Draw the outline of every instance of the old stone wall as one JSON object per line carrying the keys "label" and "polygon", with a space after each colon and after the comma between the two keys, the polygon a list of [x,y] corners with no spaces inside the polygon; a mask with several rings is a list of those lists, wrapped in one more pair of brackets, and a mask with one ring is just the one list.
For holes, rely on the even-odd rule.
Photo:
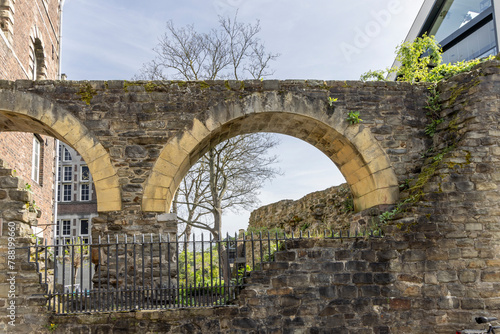
{"label": "old stone wall", "polygon": [[293,231],[296,236],[302,231],[304,233],[323,233],[324,229],[331,230],[341,230],[345,231],[350,229],[354,212],[354,207],[351,193],[347,184],[344,184],[339,186],[331,187],[322,191],[313,192],[296,201],[290,200],[284,200],[264,206],[252,211],[249,220],[248,228],[255,231],[264,230],[269,230],[276,228],[283,230],[290,234]]}
{"label": "old stone wall", "polygon": [[28,250],[19,248],[30,246],[32,241],[31,236],[32,231],[31,225],[36,225],[36,213],[30,211],[26,204],[33,200],[33,194],[24,190],[24,181],[16,175],[15,171],[5,166],[4,162],[0,159],[0,290],[0,331],[4,333],[16,332],[25,333],[34,332],[40,329],[48,317],[45,306],[46,299],[43,295],[44,291],[40,283],[36,265],[28,257]]}
{"label": "old stone wall", "polygon": [[[341,103],[333,111],[327,108],[325,88],[309,88],[303,83],[295,87],[300,91],[285,96],[301,96],[295,107],[313,101],[318,113],[330,111],[334,119],[348,108],[366,109],[367,124],[354,126],[339,122],[344,144],[337,157],[348,158],[355,152],[345,141],[369,135],[377,139],[376,145],[364,146],[363,141],[356,147],[367,151],[383,149],[392,163],[376,171],[394,170],[399,181],[407,183],[409,187],[389,210],[386,224],[381,224],[386,236],[381,239],[289,241],[287,250],[276,255],[278,262],[269,265],[265,271],[252,273],[235,306],[192,311],[186,310],[159,312],[51,317],[50,322],[58,323],[60,332],[71,331],[74,323],[85,332],[91,329],[115,332],[152,330],[180,333],[211,331],[226,333],[286,332],[325,333],[448,333],[472,325],[474,315],[498,315],[500,308],[500,209],[499,193],[500,135],[499,131],[500,107],[500,61],[493,60],[437,85],[439,117],[443,119],[432,138],[425,135],[426,110],[421,108],[427,98],[427,86],[418,85],[342,83],[328,84],[328,94],[336,93]],[[156,230],[163,233],[156,211],[141,210],[142,191],[148,186],[148,175],[164,169],[146,169],[156,164],[154,157],[161,149],[168,123],[174,128],[183,122],[192,122],[191,114],[171,115],[167,123],[164,113],[155,114],[156,108],[169,106],[173,111],[190,109],[201,118],[203,106],[213,111],[205,89],[213,90],[215,98],[224,98],[224,94],[242,94],[241,102],[249,106],[267,101],[272,109],[277,98],[261,84],[290,89],[291,82],[256,83],[249,87],[223,88],[214,84],[202,89],[200,83],[172,84],[151,95],[140,87],[125,93],[125,83],[98,86],[89,104],[79,102],[75,83],[59,86],[53,82],[46,82],[38,86],[29,82],[19,90],[54,96],[58,92],[70,111],[89,124],[106,124],[94,134],[109,150],[113,167],[119,171],[124,209],[102,213],[97,219],[97,233],[133,233]],[[264,131],[274,117],[285,121],[282,114],[262,112],[262,116],[241,116],[232,129],[221,126],[210,139],[216,141],[233,133]],[[310,117],[292,115],[290,119],[301,130],[294,135],[308,139],[322,137],[315,142],[326,150],[327,144],[335,146],[339,139],[326,140],[328,131],[317,123],[304,122],[317,116],[327,122],[328,116],[319,116],[311,111]],[[382,161],[376,159],[363,165],[341,164],[341,170],[352,177]],[[155,125],[148,124],[145,130],[134,128],[135,121],[144,115],[146,105],[156,118]],[[185,145],[188,158],[195,161],[207,141],[191,139],[197,148],[189,151]],[[187,94],[186,86],[195,91],[194,95],[175,98],[174,89]],[[357,186],[370,184],[348,181],[354,195]],[[4,83],[7,90],[23,83]],[[156,133],[148,126],[166,127]],[[161,97],[162,103],[156,104],[149,99]],[[362,160],[360,154],[351,157],[357,163]],[[243,119],[253,119],[251,128]],[[93,120],[94,111],[103,118]],[[399,147],[391,147],[398,137]],[[124,117],[117,106],[127,111]],[[113,114],[116,119],[103,122]],[[387,98],[395,104],[385,104]]]}
{"label": "old stone wall", "polygon": [[[11,129],[18,124],[26,126],[25,122],[19,123],[15,113],[25,109],[15,107],[20,103],[29,105],[25,115],[43,121],[30,124],[38,131],[53,135],[75,147],[88,163],[95,181],[99,211],[115,212],[122,211],[124,221],[142,220],[142,212],[164,212],[168,207],[178,183],[188,169],[210,146],[234,135],[264,131],[288,134],[311,143],[332,159],[342,171],[354,194],[354,206],[361,210],[375,205],[396,202],[398,195],[398,183],[416,174],[415,166],[422,162],[421,152],[427,150],[430,140],[424,135],[426,86],[392,82],[368,83],[336,81],[301,81],[295,80],[262,82],[257,80],[241,82],[128,82],[124,81],[60,82],[55,81],[2,83],[0,87],[10,108],[18,111],[4,115],[10,121],[2,121],[1,129]],[[346,119],[348,111],[360,111],[363,122],[357,125],[349,125]],[[328,96],[339,99],[331,107],[328,103]],[[44,105],[38,98],[54,102]],[[30,101],[21,101],[26,96],[33,97]]]}
{"label": "old stone wall", "polygon": [[[59,333],[70,333],[82,331],[103,331],[111,333],[149,331],[161,331],[167,333],[298,333],[411,333],[449,333],[468,325],[472,326],[473,312],[466,303],[461,306],[455,296],[444,296],[439,293],[439,283],[425,280],[425,275],[416,269],[432,265],[432,261],[427,261],[425,244],[414,241],[387,237],[382,239],[332,240],[319,239],[288,241],[288,250],[276,254],[277,262],[266,265],[264,271],[252,272],[246,280],[246,287],[232,306],[203,309],[192,309],[119,313],[105,313],[94,315],[51,316],[48,321],[57,325]],[[499,307],[490,305],[487,312],[496,312]],[[457,285],[467,283],[467,277],[462,277]],[[439,280],[448,276],[444,272]]]}

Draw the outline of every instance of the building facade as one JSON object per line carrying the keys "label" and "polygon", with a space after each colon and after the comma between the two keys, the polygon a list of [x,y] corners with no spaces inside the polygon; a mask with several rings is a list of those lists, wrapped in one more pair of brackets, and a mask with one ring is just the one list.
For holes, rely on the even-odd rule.
{"label": "building facade", "polygon": [[[0,3],[0,80],[17,80],[21,79],[30,80],[58,79],[60,75],[60,47],[61,21],[63,1],[59,0],[31,0],[25,1],[5,0]],[[0,132],[0,158],[21,177],[26,181],[26,188],[33,192],[35,196],[35,206],[39,212],[38,225],[38,231],[48,238],[53,236],[55,180],[55,160],[56,140],[51,137],[32,133],[20,132]]]}
{"label": "building facade", "polygon": [[500,16],[500,0],[425,0],[411,28],[405,41],[411,41],[425,34],[435,36],[443,50],[443,63],[453,63],[459,61],[481,58],[491,55],[496,55],[499,51],[499,38],[500,24],[498,20]]}
{"label": "building facade", "polygon": [[87,165],[79,153],[64,143],[59,143],[58,152],[59,162],[57,184],[57,220],[55,234],[56,238],[70,238],[79,237],[86,243],[90,237],[91,219],[97,215],[97,203],[95,190],[93,185],[92,178]]}

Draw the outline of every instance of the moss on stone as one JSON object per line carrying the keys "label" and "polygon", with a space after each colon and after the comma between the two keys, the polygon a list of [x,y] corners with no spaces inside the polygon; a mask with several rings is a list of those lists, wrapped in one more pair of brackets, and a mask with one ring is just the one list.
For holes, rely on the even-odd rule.
{"label": "moss on stone", "polygon": [[81,100],[85,102],[89,106],[92,99],[96,94],[97,96],[97,91],[92,87],[90,83],[85,83],[83,87],[82,86],[77,94],[81,96]]}
{"label": "moss on stone", "polygon": [[150,93],[151,92],[155,91],[159,86],[159,85],[151,81],[148,81],[144,86],[146,91]]}
{"label": "moss on stone", "polygon": [[200,83],[199,81],[199,85],[201,89],[205,89],[210,88],[210,85],[204,81],[201,81]]}
{"label": "moss on stone", "polygon": [[479,81],[481,80],[477,79],[475,80],[469,84],[467,84],[457,88],[458,87],[453,88],[448,102],[448,105],[451,106],[453,105],[458,97],[459,96],[465,91],[467,91],[476,86],[481,82]]}

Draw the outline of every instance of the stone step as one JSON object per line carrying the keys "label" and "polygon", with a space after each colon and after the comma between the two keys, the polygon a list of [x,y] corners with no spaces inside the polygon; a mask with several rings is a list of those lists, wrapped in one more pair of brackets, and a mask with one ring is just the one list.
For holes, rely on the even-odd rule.
{"label": "stone step", "polygon": [[5,189],[23,189],[25,185],[24,181],[21,178],[13,176],[0,176],[0,188]]}

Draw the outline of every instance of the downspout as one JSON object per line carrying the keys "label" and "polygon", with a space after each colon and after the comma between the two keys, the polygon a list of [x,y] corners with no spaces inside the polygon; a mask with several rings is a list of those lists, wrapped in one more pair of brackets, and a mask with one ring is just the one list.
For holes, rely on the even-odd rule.
{"label": "downspout", "polygon": [[56,232],[57,232],[57,228],[58,220],[57,221],[58,213],[58,202],[59,180],[59,144],[60,146],[59,140],[56,139],[55,142],[55,148],[54,148],[56,153],[55,156],[54,167],[55,165],[55,177],[54,182],[53,182],[55,186],[54,189],[54,205],[53,216],[54,222],[53,227],[54,225],[53,232],[53,244],[55,244],[55,241],[57,237]]}
{"label": "downspout", "polygon": [[62,80],[61,66],[62,62],[61,63],[62,55],[62,42],[61,44],[62,38],[62,33],[63,13],[63,8],[65,0],[60,0],[59,9],[59,48],[58,53],[59,58],[58,67],[58,80]]}

